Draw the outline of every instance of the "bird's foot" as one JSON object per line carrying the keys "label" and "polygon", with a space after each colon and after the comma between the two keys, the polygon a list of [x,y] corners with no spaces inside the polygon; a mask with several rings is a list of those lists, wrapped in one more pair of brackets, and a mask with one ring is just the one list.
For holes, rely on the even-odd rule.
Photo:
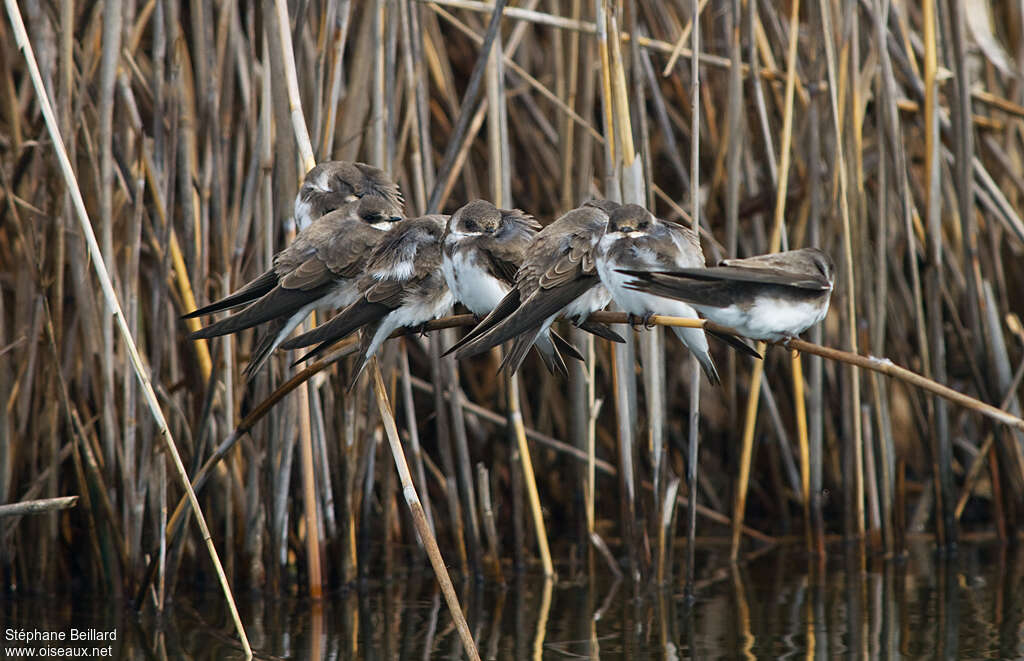
{"label": "bird's foot", "polygon": [[652,320],[657,315],[653,312],[648,312],[643,315],[642,320],[643,324],[646,329],[650,330],[654,329],[657,325]]}

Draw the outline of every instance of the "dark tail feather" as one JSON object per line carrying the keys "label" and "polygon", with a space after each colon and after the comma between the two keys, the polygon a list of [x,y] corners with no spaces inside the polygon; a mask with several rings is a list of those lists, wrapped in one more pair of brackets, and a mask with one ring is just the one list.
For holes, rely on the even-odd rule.
{"label": "dark tail feather", "polygon": [[274,288],[278,282],[278,276],[274,270],[270,269],[257,278],[243,286],[240,290],[208,305],[197,309],[181,317],[187,319],[239,306],[258,299]]}
{"label": "dark tail feather", "polygon": [[376,325],[363,329],[357,353],[352,368],[351,374],[346,388],[347,392],[351,392],[357,383],[361,374],[367,365],[369,358],[366,354],[373,337],[376,331]]}
{"label": "dark tail feather", "polygon": [[728,333],[722,333],[705,328],[705,332],[728,344],[735,349],[740,352],[758,359],[763,359],[762,355],[758,353],[755,349],[751,347],[738,337]]}
{"label": "dark tail feather", "polygon": [[551,337],[542,333],[537,338],[534,346],[548,371],[553,374],[559,374],[564,378],[568,378],[568,371],[565,362]]}
{"label": "dark tail feather", "polygon": [[716,386],[720,385],[721,381],[714,363],[709,353],[705,354],[701,354],[700,352],[690,352],[696,356],[701,367],[712,386]]}
{"label": "dark tail feather", "polygon": [[447,355],[463,347],[492,328],[520,306],[519,289],[512,289],[487,316],[457,342],[447,349],[442,355]]}
{"label": "dark tail feather", "polygon": [[573,344],[569,342],[557,334],[553,329],[548,329],[555,348],[563,354],[576,360],[585,361],[584,357]]}
{"label": "dark tail feather", "polygon": [[541,329],[537,327],[515,337],[511,348],[505,355],[499,367],[499,371],[507,371],[511,374],[516,373],[537,337]]}
{"label": "dark tail feather", "polygon": [[189,334],[191,339],[214,337],[236,332],[280,318],[288,319],[294,314],[323,295],[323,291],[318,289],[308,291],[275,289],[243,310]]}
{"label": "dark tail feather", "polygon": [[[359,299],[329,321],[312,330],[291,339],[281,344],[282,348],[291,349],[304,347],[319,343],[323,345],[328,345],[349,335],[356,330],[365,325],[380,319],[389,311],[388,307],[379,303],[370,303],[363,299]],[[317,351],[322,349],[318,346]]]}
{"label": "dark tail feather", "polygon": [[456,358],[461,359],[482,353],[492,347],[525,334],[535,337],[537,332],[550,317],[558,314],[570,303],[585,292],[597,282],[596,278],[587,277],[579,279],[569,284],[533,294],[510,314],[502,319],[491,328],[457,350]]}
{"label": "dark tail feather", "polygon": [[257,344],[243,373],[247,380],[252,380],[269,358],[279,342],[279,337],[287,322],[286,318],[280,318],[272,321],[261,333]]}
{"label": "dark tail feather", "polygon": [[290,364],[290,367],[295,367],[300,364],[321,356],[329,347],[333,345],[334,340],[330,340],[319,343],[316,347],[297,358]]}
{"label": "dark tail feather", "polygon": [[613,330],[607,324],[585,320],[577,326],[581,329],[594,335],[613,342],[624,343],[625,339]]}

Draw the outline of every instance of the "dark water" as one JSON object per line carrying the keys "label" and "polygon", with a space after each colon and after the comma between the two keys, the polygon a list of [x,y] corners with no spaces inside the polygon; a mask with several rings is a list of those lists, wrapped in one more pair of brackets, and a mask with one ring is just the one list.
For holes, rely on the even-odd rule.
{"label": "dark water", "polygon": [[[594,579],[564,577],[554,585],[536,576],[511,577],[506,588],[470,581],[456,584],[482,657],[491,659],[880,658],[1024,658],[1024,550],[991,545],[962,546],[954,556],[942,556],[922,544],[901,561],[871,560],[865,573],[848,566],[841,549],[829,555],[823,574],[807,556],[792,549],[774,550],[738,568],[729,568],[725,551],[703,550],[699,556],[697,601],[689,604],[679,589],[661,590],[623,581],[615,583],[602,567]],[[302,600],[239,595],[240,611],[257,658],[331,659],[389,659],[461,658],[461,644],[427,567],[396,579],[332,595],[318,607]],[[94,637],[113,631],[116,641],[26,643],[38,649],[79,648],[124,659],[209,659],[242,658],[218,593],[179,597],[162,624],[147,614],[137,616],[104,599],[0,596],[0,650],[13,659],[12,634],[92,632]]]}

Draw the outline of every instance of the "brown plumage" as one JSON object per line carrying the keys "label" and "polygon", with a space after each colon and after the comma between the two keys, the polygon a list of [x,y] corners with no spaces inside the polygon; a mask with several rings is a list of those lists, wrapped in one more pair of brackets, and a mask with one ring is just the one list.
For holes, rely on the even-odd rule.
{"label": "brown plumage", "polygon": [[517,274],[515,287],[475,329],[453,348],[460,359],[478,354],[498,344],[514,338],[513,346],[506,356],[501,368],[516,371],[527,353],[540,334],[547,330],[559,315],[564,315],[585,329],[613,340],[622,341],[621,337],[603,325],[585,322],[590,313],[605,307],[611,296],[598,278],[594,253],[608,221],[607,209],[614,203],[601,202],[588,204],[568,212],[539,232],[531,245]]}
{"label": "brown plumage", "polygon": [[192,317],[252,301],[246,308],[191,334],[190,338],[208,338],[236,332],[264,323],[268,324],[258,341],[245,373],[251,378],[285,337],[316,307],[339,307],[349,304],[358,294],[356,283],[371,250],[391,226],[402,218],[392,214],[394,206],[381,198],[365,197],[348,203],[316,220],[301,231],[290,245],[275,256],[272,268],[232,295],[187,315]]}
{"label": "brown plumage", "polygon": [[429,215],[405,221],[385,234],[369,256],[364,273],[357,281],[359,297],[333,318],[315,329],[284,342],[282,346],[288,349],[317,345],[315,349],[298,360],[303,361],[320,354],[335,342],[362,328],[364,332],[358,362],[352,378],[353,384],[367,361],[394,330],[401,327],[415,327],[450,311],[454,300],[441,271],[441,238],[447,222],[447,215]]}

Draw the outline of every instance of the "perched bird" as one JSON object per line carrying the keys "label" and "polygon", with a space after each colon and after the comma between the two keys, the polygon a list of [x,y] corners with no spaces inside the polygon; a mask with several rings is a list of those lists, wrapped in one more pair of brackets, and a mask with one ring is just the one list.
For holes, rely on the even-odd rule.
{"label": "perched bird", "polygon": [[[499,209],[489,202],[482,200],[475,200],[458,209],[450,218],[443,240],[443,254],[442,269],[449,288],[457,301],[461,302],[479,319],[490,313],[510,291],[515,283],[515,275],[540,225],[530,216],[517,209],[511,210]],[[538,336],[535,346],[549,371],[567,375],[567,370],[559,348],[569,355],[582,361],[582,357],[574,347],[549,329]]]}
{"label": "perched bird", "polygon": [[363,274],[356,285],[361,294],[335,317],[314,329],[284,342],[281,347],[289,349],[318,345],[315,349],[300,358],[297,363],[321,354],[327,347],[363,327],[358,361],[350,383],[351,388],[369,359],[394,330],[404,327],[415,327],[448,313],[454,304],[454,299],[448,287],[441,269],[441,240],[448,218],[444,215],[428,215],[404,221],[388,231],[380,240],[368,258]]}
{"label": "perched bird", "polygon": [[481,353],[492,347],[514,338],[513,346],[505,356],[500,369],[517,370],[529,349],[560,315],[568,317],[585,330],[614,341],[623,342],[621,336],[602,324],[586,321],[590,313],[605,307],[610,300],[610,293],[601,283],[596,269],[595,250],[608,222],[608,213],[615,203],[599,201],[588,203],[565,214],[539,232],[527,250],[522,264],[516,275],[515,286],[477,327],[452,349],[460,359]]}
{"label": "perched bird", "polygon": [[[697,319],[697,313],[689,304],[676,300],[670,300],[639,290],[628,288],[625,282],[631,279],[619,269],[644,270],[703,267],[705,262],[698,236],[691,229],[659,220],[645,208],[635,204],[627,204],[616,209],[610,214],[607,231],[599,242],[596,261],[601,280],[611,293],[613,299],[623,310],[635,316],[647,318],[654,313]],[[699,328],[672,327],[672,331],[696,357],[710,382],[716,386],[720,381],[704,331]]]}
{"label": "perched bird", "polygon": [[348,202],[364,197],[378,197],[389,203],[395,215],[401,215],[403,210],[403,199],[398,187],[382,169],[363,163],[344,161],[327,161],[317,165],[306,174],[295,200],[294,211],[296,225],[300,230],[318,218]]}
{"label": "perched bird", "polygon": [[638,290],[687,302],[708,319],[718,324],[732,328],[742,335],[754,339],[776,341],[791,339],[826,317],[835,276],[834,262],[828,254],[816,248],[803,249],[739,259],[722,260],[716,268],[689,268],[667,271],[652,271],[626,270],[625,274],[634,277],[625,286]]}
{"label": "perched bird", "polygon": [[208,338],[236,332],[264,323],[269,324],[262,333],[245,372],[247,378],[252,378],[274,350],[313,309],[343,307],[355,300],[360,292],[355,285],[370,252],[385,232],[401,219],[390,202],[376,197],[364,197],[349,202],[319,218],[298,233],[294,241],[274,257],[272,268],[234,294],[186,315],[192,317],[254,301],[242,310],[192,333],[191,338]]}

